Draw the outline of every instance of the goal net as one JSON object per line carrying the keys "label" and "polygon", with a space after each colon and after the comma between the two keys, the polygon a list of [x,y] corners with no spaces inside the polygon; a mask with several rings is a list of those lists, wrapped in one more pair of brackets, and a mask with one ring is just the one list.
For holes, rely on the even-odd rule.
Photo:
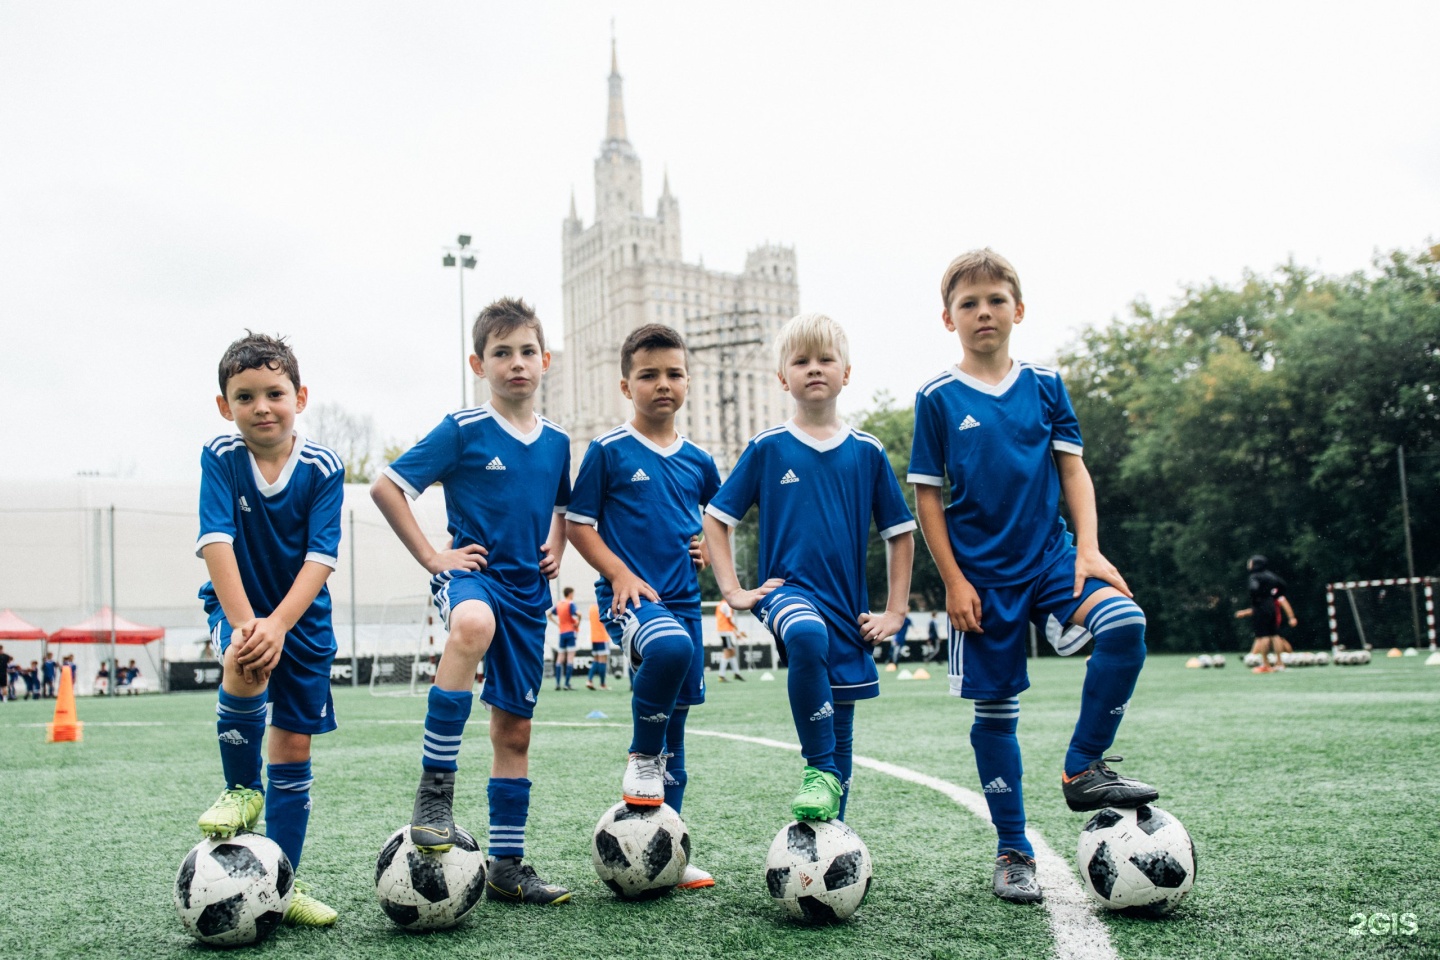
{"label": "goal net", "polygon": [[416,696],[428,693],[443,646],[444,632],[429,594],[415,594],[390,598],[384,603],[379,624],[366,631],[370,655],[360,661],[361,682],[366,682],[373,696]]}
{"label": "goal net", "polygon": [[1362,649],[1418,646],[1415,620],[1418,611],[1420,637],[1434,650],[1437,638],[1433,590],[1438,579],[1431,577],[1416,577],[1333,582],[1326,584],[1327,617],[1332,648]]}

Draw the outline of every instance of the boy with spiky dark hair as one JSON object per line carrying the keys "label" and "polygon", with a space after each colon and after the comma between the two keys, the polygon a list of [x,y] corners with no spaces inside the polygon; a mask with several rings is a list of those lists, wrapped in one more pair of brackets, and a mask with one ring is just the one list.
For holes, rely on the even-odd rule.
{"label": "boy with spiky dark hair", "polygon": [[[569,890],[543,881],[523,859],[531,786],[527,769],[532,717],[543,679],[546,612],[552,605],[548,580],[556,576],[565,543],[563,513],[570,498],[568,434],[534,411],[534,398],[550,362],[539,318],[523,300],[503,298],[482,309],[473,327],[472,371],[486,378],[493,398],[482,406],[453,413],[386,469],[372,488],[372,497],[404,545],[431,575],[431,592],[449,632],[428,700],[422,751],[422,776],[411,817],[410,838],[418,848],[445,851],[454,843],[453,794],[462,736],[473,702],[472,685],[483,657],[486,678],[481,697],[491,708],[489,731],[493,754],[489,787],[488,897],[506,902],[544,904],[568,901]],[[437,481],[444,486],[450,543],[438,550],[427,540],[407,502]]]}
{"label": "boy with spiky dark hair", "polygon": [[[311,737],[337,728],[328,676],[336,650],[327,580],[338,560],[345,469],[335,452],[298,436],[293,423],[308,401],[293,352],[283,340],[252,333],[230,345],[219,364],[218,411],[240,431],[214,439],[203,448],[198,551],[210,576],[200,591],[215,648],[223,664],[217,730],[226,788],[198,823],[208,836],[227,837],[253,826],[264,809],[267,831],[298,869],[310,815]],[[336,912],[297,887],[284,922],[305,927],[334,924]],[[261,746],[269,713],[269,782],[261,793]]]}
{"label": "boy with spiky dark hair", "polygon": [[[1062,656],[1078,652],[1093,635],[1095,643],[1082,690],[1080,714],[1064,760],[1061,786],[1066,803],[1075,811],[1137,806],[1158,799],[1157,789],[1111,771],[1104,755],[1112,743],[1145,660],[1145,617],[1119,572],[1100,552],[1093,483],[1082,459],[1083,443],[1074,411],[1058,371],[1010,359],[1010,335],[1026,314],[1017,275],[1009,262],[988,248],[967,253],[953,260],[942,277],[943,324],[960,337],[962,360],[923,385],[917,396],[909,481],[915,485],[920,526],[945,585],[950,627],[950,694],[976,701],[970,736],[979,776],[998,836],[992,891],[999,898],[1022,903],[1041,901],[1033,851],[1026,835],[1018,738],[1019,694],[1028,687],[1025,643],[1032,622]],[[1058,511],[1062,492],[1075,526],[1073,537]],[[947,501],[941,493],[947,476],[950,487]]]}
{"label": "boy with spiky dark hair", "polygon": [[[634,404],[635,415],[630,421],[592,441],[581,466],[566,518],[568,539],[602,577],[596,582],[597,604],[610,635],[640,662],[632,680],[632,739],[621,787],[622,800],[635,807],[657,807],[666,802],[679,813],[688,779],[685,762],[684,731],[689,708],[704,701],[704,654],[697,568],[704,566],[704,551],[697,541],[701,530],[701,510],[719,488],[720,478],[712,456],[676,432],[675,416],[689,393],[688,355],[683,338],[673,328],[651,323],[632,332],[622,346],[620,391]],[[713,886],[712,875],[690,864],[679,886],[688,889]]]}

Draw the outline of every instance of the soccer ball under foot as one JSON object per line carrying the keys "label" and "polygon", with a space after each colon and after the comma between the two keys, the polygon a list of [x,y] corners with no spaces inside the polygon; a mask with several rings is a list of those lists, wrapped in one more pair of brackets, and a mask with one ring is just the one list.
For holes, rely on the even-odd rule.
{"label": "soccer ball under foot", "polygon": [[440,853],[421,852],[410,840],[408,823],[389,837],[377,858],[375,880],[376,894],[382,909],[397,925],[411,932],[427,932],[455,927],[479,901],[485,890],[485,857],[474,837],[466,831],[457,827],[455,841],[450,850]]}
{"label": "soccer ball under foot", "polygon": [[868,849],[856,833],[841,821],[795,821],[782,828],[771,846],[766,859],[766,883],[771,897],[794,919],[817,924],[845,920],[854,914],[866,897],[872,878],[872,864]]}
{"label": "soccer ball under foot", "polygon": [[1192,888],[1197,867],[1193,841],[1179,820],[1157,807],[1146,805],[1133,809],[1106,808],[1094,814],[1081,831],[1076,858],[1086,890],[1105,907],[1157,915],[1171,912]]}
{"label": "soccer ball under foot", "polygon": [[185,930],[205,945],[227,947],[257,944],[269,937],[280,923],[290,903],[293,890],[293,871],[287,856],[275,842],[260,834],[243,831],[228,839],[206,838],[190,850],[182,863],[175,882],[174,900],[178,916]]}
{"label": "soccer ball under foot", "polygon": [[668,805],[642,808],[632,807],[622,801],[606,811],[597,823],[592,842],[592,860],[600,880],[622,899],[638,900],[654,898],[669,892],[682,880],[689,861],[690,841],[687,827],[677,812]]}

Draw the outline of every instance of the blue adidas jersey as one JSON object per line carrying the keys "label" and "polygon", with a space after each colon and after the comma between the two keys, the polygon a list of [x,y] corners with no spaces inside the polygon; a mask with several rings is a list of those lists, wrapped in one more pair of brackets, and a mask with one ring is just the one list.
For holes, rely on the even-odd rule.
{"label": "blue adidas jersey", "polygon": [[[669,448],[656,445],[627,423],[592,441],[582,462],[566,516],[567,520],[596,526],[603,541],[634,574],[649,584],[672,611],[691,606],[698,615],[700,596],[697,574],[689,552],[690,539],[701,532],[701,511],[721,486],[718,470],[710,454],[681,436]],[[602,578],[596,581],[597,602],[607,608],[614,597],[609,582]]]}
{"label": "blue adidas jersey", "polygon": [[859,637],[858,615],[871,609],[864,564],[872,518],[883,540],[913,530],[916,525],[879,439],[848,427],[822,442],[801,431],[792,421],[759,434],[750,441],[733,470],[706,511],[733,528],[753,505],[759,504],[759,581],[777,577],[803,590],[835,628]]}
{"label": "blue adidas jersey", "polygon": [[908,479],[910,483],[941,486],[947,476],[952,490],[945,511],[952,549],[965,577],[980,586],[1005,586],[1028,582],[1058,560],[1074,543],[1059,512],[1060,483],[1053,452],[1083,455],[1083,444],[1076,415],[1057,370],[1017,361],[1001,383],[991,386],[952,367],[923,385],[917,393],[913,447]]}
{"label": "blue adidas jersey", "polygon": [[[345,472],[341,460],[332,450],[297,436],[290,456],[274,484],[266,482],[240,434],[216,437],[202,449],[197,557],[208,543],[232,544],[245,593],[257,617],[271,615],[288,593],[305,562],[314,561],[335,569],[340,545]],[[291,632],[319,653],[334,649],[329,590],[325,586]],[[198,594],[209,612],[219,608],[219,600],[208,580]]]}
{"label": "blue adidas jersey", "polygon": [[447,415],[429,434],[383,471],[413,499],[434,482],[443,484],[449,532],[455,548],[476,544],[487,548],[488,571],[518,598],[544,611],[551,607],[548,580],[540,573],[541,547],[547,540],[554,512],[563,512],[570,499],[570,439],[564,430],[541,416],[530,433],[523,433],[487,404]]}

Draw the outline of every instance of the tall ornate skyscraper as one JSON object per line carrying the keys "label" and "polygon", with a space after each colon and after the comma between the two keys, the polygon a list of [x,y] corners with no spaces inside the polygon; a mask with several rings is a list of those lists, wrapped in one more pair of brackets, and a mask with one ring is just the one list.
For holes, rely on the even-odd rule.
{"label": "tall ornate skyscraper", "polygon": [[742,274],[715,271],[682,260],[679,204],[665,175],[654,218],[643,212],[641,160],[628,139],[618,64],[613,39],[606,134],[594,164],[595,219],[587,228],[577,213],[572,191],[569,214],[562,224],[564,352],[556,356],[540,401],[542,411],[571,432],[573,462],[577,467],[589,441],[631,416],[630,404],[619,394],[619,350],[628,333],[647,322],[666,323],[685,335],[692,348],[690,397],[676,420],[680,432],[710,451],[726,472],[750,435],[783,420],[791,411],[788,398],[778,385],[769,345],[782,323],[798,311],[799,293],[794,248],[767,244],[748,251]]}

